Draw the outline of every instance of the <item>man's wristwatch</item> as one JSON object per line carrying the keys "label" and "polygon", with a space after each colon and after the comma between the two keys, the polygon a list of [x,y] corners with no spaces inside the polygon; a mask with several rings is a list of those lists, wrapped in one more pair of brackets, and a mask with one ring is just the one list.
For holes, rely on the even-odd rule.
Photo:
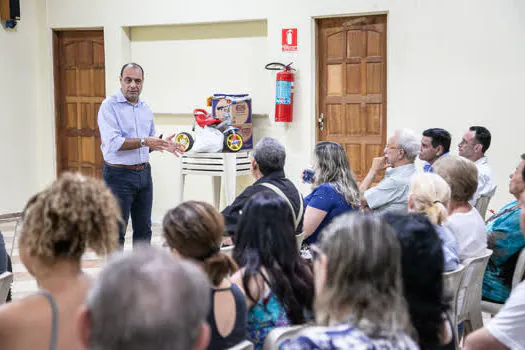
{"label": "man's wristwatch", "polygon": [[140,138],[140,143],[141,147],[145,147],[146,146],[145,141],[145,139],[144,138]]}

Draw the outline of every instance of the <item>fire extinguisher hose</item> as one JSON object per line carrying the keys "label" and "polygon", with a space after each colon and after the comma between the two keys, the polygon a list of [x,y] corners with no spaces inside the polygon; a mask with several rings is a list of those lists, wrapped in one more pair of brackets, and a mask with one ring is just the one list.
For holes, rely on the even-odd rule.
{"label": "fire extinguisher hose", "polygon": [[294,63],[292,62],[287,65],[277,62],[272,62],[267,64],[266,63],[265,68],[266,70],[283,71],[295,71],[295,69],[290,66]]}

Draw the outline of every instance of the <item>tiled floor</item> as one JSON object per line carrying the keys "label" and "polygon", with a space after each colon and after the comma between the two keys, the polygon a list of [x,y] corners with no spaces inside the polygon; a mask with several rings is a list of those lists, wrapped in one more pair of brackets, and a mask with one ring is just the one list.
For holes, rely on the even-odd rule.
{"label": "tiled floor", "polygon": [[[37,287],[36,282],[33,277],[29,274],[22,263],[21,264],[16,241],[12,253],[11,252],[15,229],[15,223],[0,223],[0,231],[3,233],[6,246],[8,252],[11,256],[13,265],[14,279],[12,290],[14,299],[22,298],[37,291]],[[94,276],[99,272],[105,260],[105,258],[98,257],[94,252],[87,251],[82,258],[82,266],[85,272]],[[152,245],[161,246],[162,240],[160,226],[153,225],[153,230]],[[132,248],[131,241],[132,234],[129,230],[126,235],[127,241],[125,245],[125,250],[129,250]]]}

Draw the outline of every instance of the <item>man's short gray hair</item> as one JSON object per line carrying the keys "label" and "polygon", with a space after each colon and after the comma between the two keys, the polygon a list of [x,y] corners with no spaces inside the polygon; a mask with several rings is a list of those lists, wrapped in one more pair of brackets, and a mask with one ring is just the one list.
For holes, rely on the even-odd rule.
{"label": "man's short gray hair", "polygon": [[396,130],[397,140],[398,145],[404,150],[407,159],[412,162],[416,159],[420,151],[421,143],[421,137],[411,129],[404,128]]}
{"label": "man's short gray hair", "polygon": [[210,300],[210,285],[204,273],[194,264],[174,257],[169,251],[151,247],[140,247],[131,253],[116,253],[105,267],[88,293],[87,304],[91,327],[89,339],[90,348],[94,350],[133,350],[154,349],[158,350],[179,349],[192,349],[209,312]]}
{"label": "man's short gray hair", "polygon": [[285,148],[277,139],[269,137],[265,137],[258,142],[253,150],[252,155],[256,161],[262,174],[267,175],[273,172],[283,170],[285,162],[286,156]]}

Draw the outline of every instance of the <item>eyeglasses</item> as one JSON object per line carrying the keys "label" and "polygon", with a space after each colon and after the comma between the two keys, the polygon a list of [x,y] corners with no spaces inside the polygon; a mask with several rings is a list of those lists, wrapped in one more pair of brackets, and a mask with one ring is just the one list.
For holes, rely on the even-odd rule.
{"label": "eyeglasses", "polygon": [[312,261],[316,261],[324,254],[318,246],[314,245],[310,245],[310,250],[312,258]]}

